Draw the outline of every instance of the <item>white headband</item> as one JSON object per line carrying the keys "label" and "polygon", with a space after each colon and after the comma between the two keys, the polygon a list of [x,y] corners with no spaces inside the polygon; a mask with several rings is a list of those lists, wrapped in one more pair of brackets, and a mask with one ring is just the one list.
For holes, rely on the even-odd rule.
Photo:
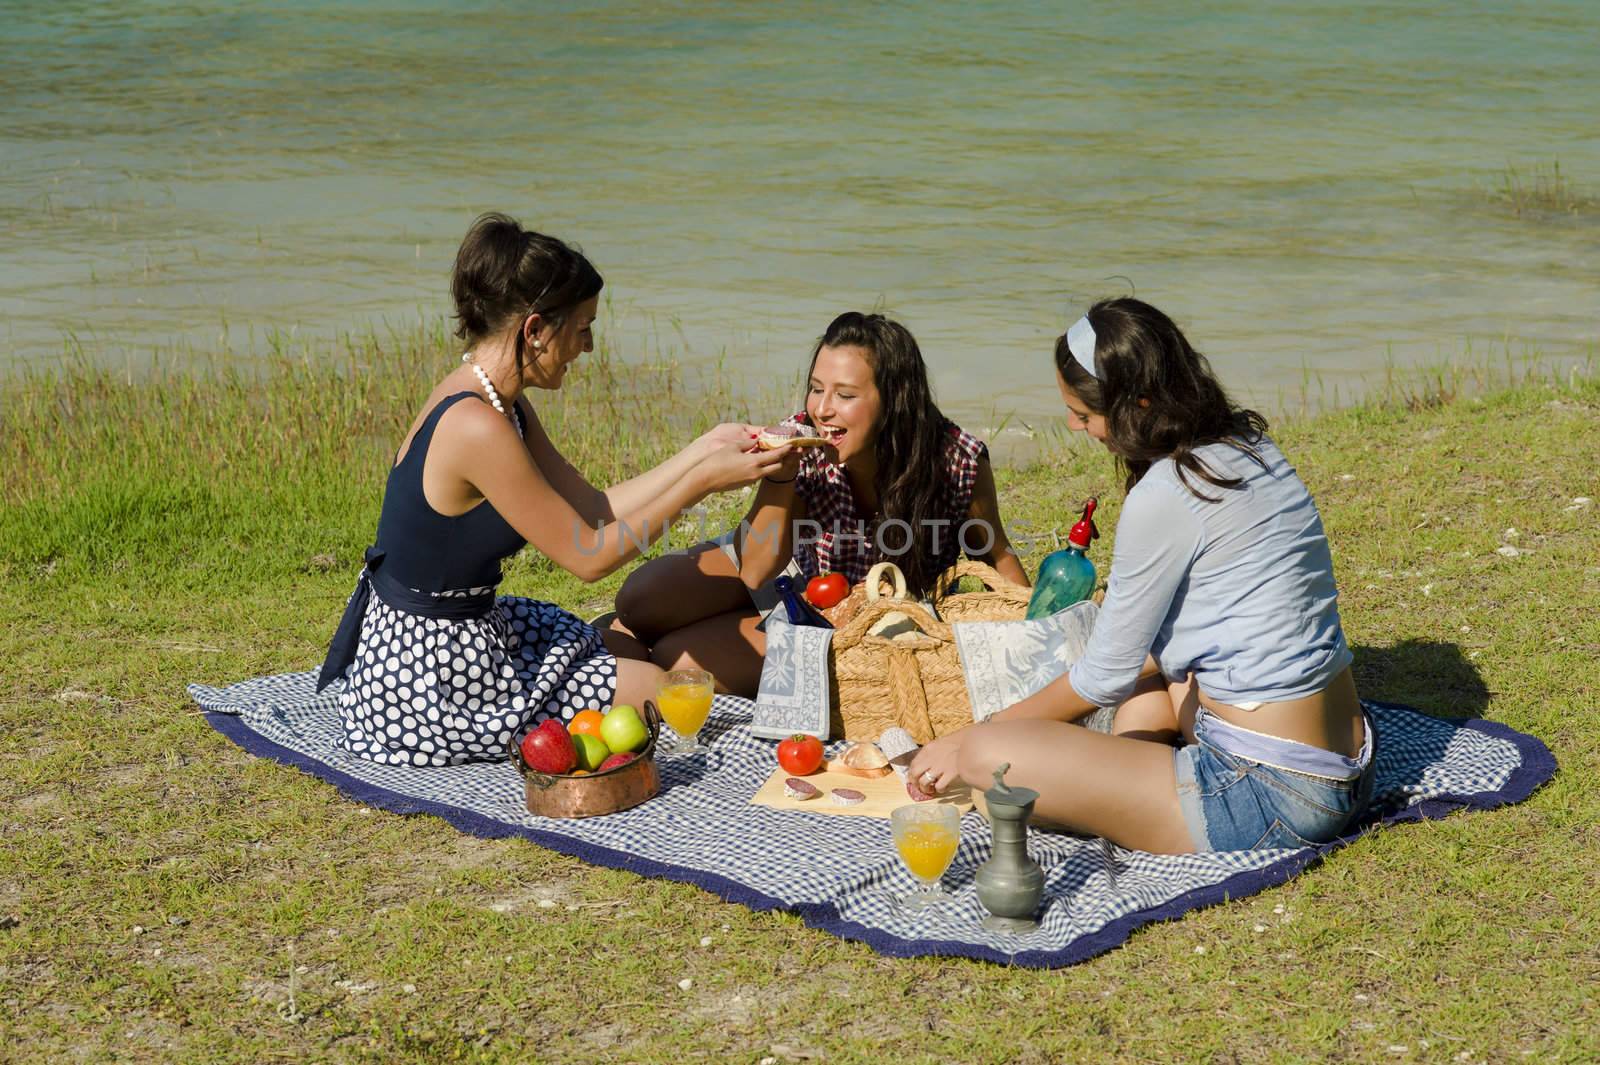
{"label": "white headband", "polygon": [[1096,335],[1089,319],[1085,315],[1071,326],[1066,335],[1067,345],[1075,360],[1093,377],[1098,378],[1095,366]]}

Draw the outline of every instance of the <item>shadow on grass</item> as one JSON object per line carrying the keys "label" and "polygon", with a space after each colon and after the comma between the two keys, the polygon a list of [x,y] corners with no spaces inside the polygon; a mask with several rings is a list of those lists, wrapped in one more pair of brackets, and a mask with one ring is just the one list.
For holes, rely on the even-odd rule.
{"label": "shadow on grass", "polygon": [[1354,673],[1358,691],[1365,698],[1408,705],[1433,716],[1482,718],[1492,694],[1486,686],[1477,668],[1466,658],[1458,644],[1421,640],[1407,640],[1388,647],[1354,646]]}

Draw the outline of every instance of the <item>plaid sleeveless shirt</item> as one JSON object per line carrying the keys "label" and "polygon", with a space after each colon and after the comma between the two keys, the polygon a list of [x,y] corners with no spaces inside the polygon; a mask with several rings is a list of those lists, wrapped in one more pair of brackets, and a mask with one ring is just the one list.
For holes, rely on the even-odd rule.
{"label": "plaid sleeveless shirt", "polygon": [[[839,572],[853,585],[863,581],[872,565],[879,561],[892,561],[910,540],[910,526],[898,521],[881,522],[880,515],[861,514],[845,469],[822,458],[821,449],[806,448],[801,458],[795,486],[797,495],[806,505],[809,520],[817,524],[796,530],[793,557],[807,579],[826,572]],[[945,440],[941,461],[944,477],[943,520],[949,522],[926,531],[931,564],[927,572],[939,573],[957,561],[961,553],[961,528],[968,518],[980,460],[987,456],[986,444],[946,419],[943,429]],[[810,425],[809,417],[802,411],[784,422],[789,425]],[[967,539],[975,545],[988,542],[988,536],[975,532]]]}

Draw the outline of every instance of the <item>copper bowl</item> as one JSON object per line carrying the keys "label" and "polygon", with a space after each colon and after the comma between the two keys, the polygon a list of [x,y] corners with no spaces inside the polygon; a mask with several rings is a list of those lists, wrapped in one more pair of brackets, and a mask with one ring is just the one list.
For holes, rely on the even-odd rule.
{"label": "copper bowl", "polygon": [[553,775],[532,770],[520,754],[520,743],[527,730],[519,730],[510,741],[510,756],[524,779],[526,806],[531,814],[553,818],[581,818],[609,814],[634,807],[656,795],[660,789],[660,777],[653,757],[662,722],[654,701],[645,700],[643,716],[649,732],[648,742],[628,764],[605,771],[581,775]]}

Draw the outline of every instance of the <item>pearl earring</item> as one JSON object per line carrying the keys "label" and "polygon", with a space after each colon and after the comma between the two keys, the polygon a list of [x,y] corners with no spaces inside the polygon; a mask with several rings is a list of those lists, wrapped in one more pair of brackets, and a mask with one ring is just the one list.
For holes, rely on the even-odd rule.
{"label": "pearl earring", "polygon": [[536,339],[532,341],[532,346],[536,351],[542,349],[542,341]]}

